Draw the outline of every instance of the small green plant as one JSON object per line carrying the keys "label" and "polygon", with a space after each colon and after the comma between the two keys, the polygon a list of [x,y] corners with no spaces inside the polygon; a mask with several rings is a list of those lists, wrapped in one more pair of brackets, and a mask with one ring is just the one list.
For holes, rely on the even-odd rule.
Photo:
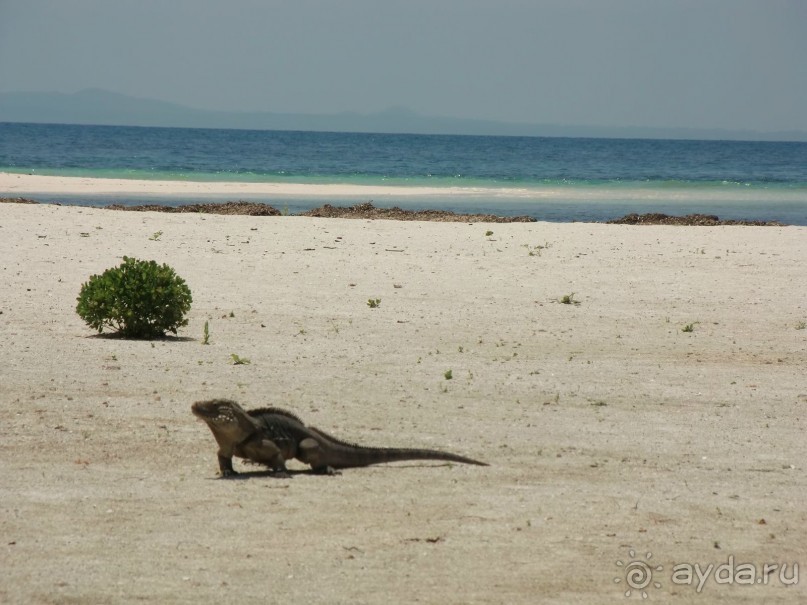
{"label": "small green plant", "polygon": [[246,365],[251,363],[251,362],[248,358],[244,358],[239,356],[236,354],[232,353],[231,356],[233,363],[233,365]]}
{"label": "small green plant", "polygon": [[149,238],[150,241],[159,241],[163,233],[162,231],[157,231],[150,237]]}
{"label": "small green plant", "polygon": [[126,257],[120,266],[108,269],[100,275],[93,275],[82,286],[78,297],[76,311],[87,324],[101,333],[106,327],[126,338],[143,338],[150,339],[162,337],[167,331],[176,334],[178,328],[188,324],[185,316],[190,309],[192,298],[190,290],[184,281],[167,264],[159,265],[154,261],[146,261]]}
{"label": "small green plant", "polygon": [[807,328],[807,322],[803,321],[801,321],[796,324],[795,329],[800,330]]}
{"label": "small green plant", "polygon": [[492,236],[494,232],[491,230],[487,230],[485,234],[486,237],[488,237]]}
{"label": "small green plant", "polygon": [[686,333],[690,333],[694,332],[694,330],[695,322],[687,324],[681,328],[682,332]]}
{"label": "small green plant", "polygon": [[543,245],[530,246],[528,243],[523,246],[528,250],[528,256],[541,256],[542,250],[550,248],[552,246],[547,242]]}
{"label": "small green plant", "polygon": [[374,299],[370,298],[372,299],[368,299],[367,304],[369,308],[374,309],[379,307],[381,303],[381,299],[378,298]]}
{"label": "small green plant", "polygon": [[574,299],[574,292],[563,296],[559,300],[560,303],[568,305],[580,305],[579,301]]}
{"label": "small green plant", "polygon": [[451,380],[453,377],[453,373],[451,369],[448,369],[444,374],[444,378],[447,380]]}
{"label": "small green plant", "polygon": [[209,345],[209,335],[210,337],[209,328],[209,322],[206,320],[204,324],[203,333],[203,337],[202,344],[205,345]]}

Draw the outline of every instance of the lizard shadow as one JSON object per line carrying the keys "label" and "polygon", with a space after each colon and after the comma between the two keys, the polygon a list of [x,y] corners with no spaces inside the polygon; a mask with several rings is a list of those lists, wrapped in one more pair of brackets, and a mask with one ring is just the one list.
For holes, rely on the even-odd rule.
{"label": "lizard shadow", "polygon": [[[215,477],[209,477],[208,480],[218,480],[233,481],[255,479],[259,478],[280,479],[290,479],[296,476],[332,477],[342,475],[342,470],[339,470],[334,473],[326,473],[313,469],[288,469],[286,475],[280,475],[276,472],[270,469],[264,470],[246,470],[240,471],[236,474],[225,477],[220,475]],[[452,462],[440,462],[431,464],[427,463],[386,465],[385,469],[404,469],[419,468],[448,467],[452,466]]]}
{"label": "lizard shadow", "polygon": [[229,481],[235,481],[261,478],[278,479],[289,479],[299,475],[322,475],[322,473],[318,473],[311,469],[305,470],[288,470],[286,474],[279,474],[274,471],[270,470],[238,471],[238,473],[230,476],[223,476],[219,475],[215,477],[209,477],[208,480],[220,481],[218,480]]}

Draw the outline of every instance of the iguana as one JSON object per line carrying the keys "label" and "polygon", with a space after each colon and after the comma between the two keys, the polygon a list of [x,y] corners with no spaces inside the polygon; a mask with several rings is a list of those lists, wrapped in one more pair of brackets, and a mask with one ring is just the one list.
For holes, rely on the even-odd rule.
{"label": "iguana", "polygon": [[318,429],[306,425],[294,414],[282,409],[270,407],[246,411],[235,401],[224,399],[195,402],[192,406],[193,414],[206,422],[219,446],[218,459],[221,475],[226,477],[238,474],[232,467],[232,456],[269,466],[277,476],[290,477],[284,462],[293,458],[310,465],[316,473],[335,474],[337,469],[366,466],[380,463],[410,460],[440,460],[484,466],[488,464],[465,457],[431,449],[377,448],[360,446],[340,440]]}

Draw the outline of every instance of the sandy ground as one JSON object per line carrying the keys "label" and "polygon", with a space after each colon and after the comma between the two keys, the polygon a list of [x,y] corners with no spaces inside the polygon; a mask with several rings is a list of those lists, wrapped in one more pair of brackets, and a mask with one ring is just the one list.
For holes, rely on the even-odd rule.
{"label": "sandy ground", "polygon": [[[637,601],[687,603],[795,603],[807,600],[807,577],[792,585],[795,564],[807,565],[806,465],[807,381],[807,227],[646,227],[543,223],[503,225],[127,213],[64,206],[1,204],[0,223],[0,602],[9,603],[612,603]],[[277,405],[295,411],[311,424],[362,444],[442,448],[490,462],[489,467],[411,463],[347,470],[337,478],[301,474],[284,481],[240,464],[241,479],[218,479],[213,436],[189,413],[192,401],[218,396],[234,398],[246,406]],[[188,282],[195,302],[179,338],[150,342],[96,337],[75,313],[76,295],[88,277],[120,263],[122,255],[167,262]],[[762,572],[765,564],[788,565],[784,575]],[[628,572],[648,564],[650,583]],[[204,321],[210,321],[210,345],[201,345]],[[252,362],[233,366],[232,353]],[[572,293],[577,305],[557,301]]]}

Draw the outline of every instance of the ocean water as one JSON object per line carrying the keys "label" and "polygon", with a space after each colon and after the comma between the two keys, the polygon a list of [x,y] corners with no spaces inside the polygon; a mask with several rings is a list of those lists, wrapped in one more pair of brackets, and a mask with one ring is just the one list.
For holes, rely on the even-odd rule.
{"label": "ocean water", "polygon": [[[464,212],[487,212],[505,215],[526,214],[543,221],[608,220],[631,212],[700,213],[716,214],[722,218],[774,220],[807,226],[807,143],[469,136],[338,133],[0,123],[0,171],[52,175],[191,181],[221,181],[358,184],[438,189],[426,196],[386,196],[375,205],[446,209]],[[226,199],[208,195],[185,198],[150,196],[59,196],[32,196],[39,200],[81,205],[159,203],[178,204]],[[363,198],[312,199],[296,196],[273,198],[245,196],[296,212],[326,203],[347,204],[369,201]]]}

